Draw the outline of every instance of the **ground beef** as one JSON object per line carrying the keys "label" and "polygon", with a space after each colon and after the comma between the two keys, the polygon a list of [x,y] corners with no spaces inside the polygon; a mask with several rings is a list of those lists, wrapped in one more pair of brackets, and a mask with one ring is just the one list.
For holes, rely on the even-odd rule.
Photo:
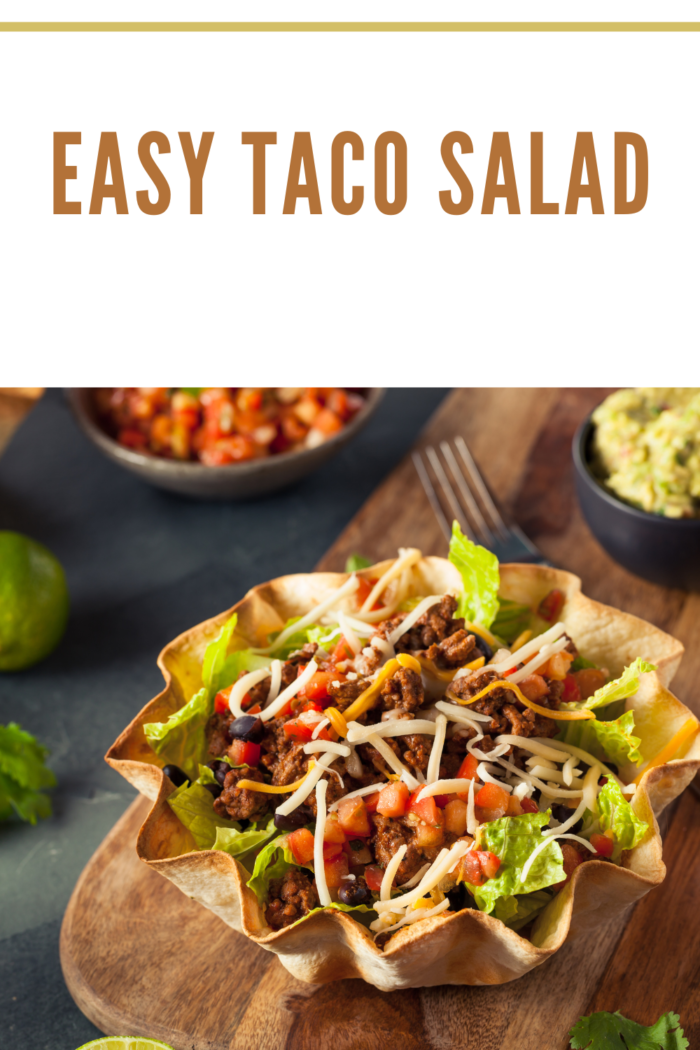
{"label": "ground beef", "polygon": [[395,885],[399,885],[411,879],[425,862],[425,858],[422,852],[413,841],[413,832],[398,821],[375,813],[371,818],[373,831],[370,841],[377,863],[384,869],[400,846],[406,844],[407,850],[397,872],[395,879]]}
{"label": "ground beef", "polygon": [[[521,705],[515,698],[515,694],[506,689],[496,689],[471,705],[472,710],[491,716],[491,722],[483,725],[485,731],[495,736],[503,733],[528,737],[537,736],[554,737],[558,731],[555,721],[540,715]],[[450,689],[455,695],[465,699],[474,696],[498,677],[494,671],[485,670],[482,673],[454,680]],[[563,689],[563,682],[548,681],[549,694],[538,701],[540,705],[554,709],[558,707]],[[484,744],[480,743],[480,749],[486,751]]]}
{"label": "ground beef", "polygon": [[427,771],[430,755],[434,741],[434,737],[424,734],[411,734],[398,738],[407,747],[402,756],[402,761],[407,765],[424,773]]}
{"label": "ground beef", "polygon": [[[440,602],[430,608],[396,643],[396,651],[403,652],[429,649],[433,645],[439,644],[452,635],[464,628],[464,618],[453,619],[457,606],[457,601],[452,595],[444,595]],[[390,622],[395,626],[402,621],[403,617]]]}
{"label": "ground beef", "polygon": [[208,746],[208,754],[212,757],[221,757],[227,752],[230,742],[226,733],[226,728],[232,719],[231,713],[226,712],[213,714],[208,721],[206,728],[206,735]]}
{"label": "ground beef", "polygon": [[364,690],[368,687],[369,683],[364,678],[359,678],[353,681],[349,681],[339,682],[336,686],[332,681],[328,687],[328,693],[334,699],[336,708],[342,712],[355,700],[359,697]]}
{"label": "ground beef", "polygon": [[[355,670],[360,676],[368,676],[376,671],[384,656],[377,650],[368,645],[356,656],[353,662]],[[384,630],[375,632],[381,637],[385,636]]]}
{"label": "ground beef", "polygon": [[425,653],[426,657],[435,663],[439,668],[448,669],[462,666],[471,659],[476,648],[476,641],[473,634],[468,634],[465,630],[460,629],[438,644],[431,645]]}
{"label": "ground beef", "polygon": [[294,867],[289,869],[281,879],[271,880],[268,905],[266,911],[266,921],[274,929],[280,929],[298,920],[320,904],[315,883],[310,874],[299,868]]}
{"label": "ground beef", "polygon": [[[356,750],[364,766],[372,766],[382,775],[386,776],[388,772],[394,772],[388,768],[383,756],[370,744],[366,743],[357,745]],[[401,756],[400,749],[396,739],[387,737],[383,740],[394,752],[400,758]]]}
{"label": "ground beef", "polygon": [[214,810],[219,816],[234,820],[256,820],[265,815],[270,805],[271,795],[245,788],[241,789],[237,787],[238,780],[245,779],[263,783],[263,776],[260,770],[246,766],[242,766],[233,769],[225,776],[222,794],[214,801]]}
{"label": "ground beef", "polygon": [[318,644],[314,642],[304,644],[302,648],[291,653],[287,659],[287,663],[294,665],[298,665],[301,663],[308,663],[315,655],[318,649]]}
{"label": "ground beef", "polygon": [[[337,777],[330,775],[323,778],[327,780],[328,786],[326,794],[326,808],[344,796],[352,787],[347,777],[343,777],[343,787]],[[315,788],[307,799],[307,804],[311,810],[315,820],[317,813],[317,802]],[[337,768],[338,763],[333,763],[331,768]]]}
{"label": "ground beef", "polygon": [[385,682],[381,692],[381,700],[385,711],[396,710],[414,714],[424,702],[424,693],[421,676],[416,672],[409,668],[400,667],[398,671],[389,679]]}
{"label": "ground beef", "polygon": [[272,773],[272,784],[277,785],[285,785],[293,783],[305,775],[310,759],[303,751],[303,743],[294,743],[275,756],[275,761],[271,764],[265,763]]}

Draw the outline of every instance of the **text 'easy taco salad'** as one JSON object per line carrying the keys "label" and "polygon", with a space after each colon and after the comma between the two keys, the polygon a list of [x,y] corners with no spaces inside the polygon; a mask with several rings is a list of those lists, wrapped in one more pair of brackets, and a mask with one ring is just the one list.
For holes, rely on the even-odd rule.
{"label": "text 'easy taco salad'", "polygon": [[200,850],[222,851],[236,858],[260,907],[262,930],[277,931],[300,924],[320,908],[351,912],[383,952],[402,928],[468,909],[482,912],[524,937],[581,865],[624,866],[626,854],[655,833],[651,810],[645,820],[635,811],[634,798],[642,774],[673,759],[697,735],[698,721],[687,716],[655,755],[641,753],[634,712],[626,703],[655,668],[642,650],[614,675],[591,659],[562,616],[566,596],[555,587],[533,605],[499,598],[499,567],[495,556],[464,538],[455,523],[450,550],[454,587],[441,593],[419,593],[404,583],[422,562],[420,551],[406,550],[377,577],[354,573],[261,644],[239,648],[235,612],[204,651],[199,692],[166,720],[142,724],[146,740],[176,787],[166,801]]}

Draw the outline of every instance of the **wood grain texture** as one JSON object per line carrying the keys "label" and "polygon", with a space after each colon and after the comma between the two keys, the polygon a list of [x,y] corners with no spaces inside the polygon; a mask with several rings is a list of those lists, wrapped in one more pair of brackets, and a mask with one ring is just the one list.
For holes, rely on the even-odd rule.
{"label": "wood grain texture", "polygon": [[[251,944],[137,860],[133,843],[150,804],[139,798],[92,858],[71,899],[62,930],[61,956],[68,987],[82,1010],[106,1032],[155,1035],[179,1050],[304,1050],[311,1046],[336,1050],[523,1050],[565,1050],[569,1028],[582,1013],[614,1008],[647,1024],[669,1007],[679,1011],[692,1045],[700,1038],[700,872],[692,860],[700,847],[700,801],[689,791],[672,811],[665,849],[668,880],[627,915],[568,946],[521,980],[497,987],[441,987],[384,994],[358,980],[317,987],[295,981],[272,955]],[[570,465],[570,440],[578,423],[606,392],[598,390],[477,390],[453,392],[430,422],[420,444],[463,433],[497,497],[553,562],[582,576],[584,593],[648,619],[683,639],[688,650],[674,687],[683,701],[700,713],[695,684],[700,676],[700,598],[658,588],[630,575],[610,560],[589,534],[576,505]],[[399,545],[417,545],[427,553],[446,554],[446,545],[407,457],[375,492],[318,566],[338,570],[355,550],[375,559],[391,556]]]}

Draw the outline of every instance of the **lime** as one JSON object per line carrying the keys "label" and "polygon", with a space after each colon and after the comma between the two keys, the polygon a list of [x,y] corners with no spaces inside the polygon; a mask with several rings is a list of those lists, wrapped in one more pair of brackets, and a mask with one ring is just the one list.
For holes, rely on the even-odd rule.
{"label": "lime", "polygon": [[143,1037],[121,1036],[110,1036],[94,1040],[82,1046],[77,1050],[174,1050],[169,1045],[159,1041]]}
{"label": "lime", "polygon": [[0,671],[16,671],[29,667],[46,657],[57,645],[65,631],[69,608],[69,596],[64,572],[59,562],[49,550],[41,544],[17,532],[0,531]]}

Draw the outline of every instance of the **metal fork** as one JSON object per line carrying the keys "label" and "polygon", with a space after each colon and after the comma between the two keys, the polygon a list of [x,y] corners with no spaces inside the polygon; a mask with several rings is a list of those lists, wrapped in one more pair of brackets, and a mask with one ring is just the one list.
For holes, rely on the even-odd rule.
{"label": "metal fork", "polygon": [[[458,436],[452,439],[456,453],[448,441],[442,441],[439,446],[444,462],[452,477],[454,484],[449,480],[445,467],[434,447],[428,445],[424,451],[447,506],[465,534],[491,551],[503,562],[509,561],[548,564],[547,559],[515,523],[506,524],[490,493],[463,438]],[[451,529],[435,486],[420,452],[416,450],[412,454],[414,465],[429,501],[446,539],[451,537]]]}

